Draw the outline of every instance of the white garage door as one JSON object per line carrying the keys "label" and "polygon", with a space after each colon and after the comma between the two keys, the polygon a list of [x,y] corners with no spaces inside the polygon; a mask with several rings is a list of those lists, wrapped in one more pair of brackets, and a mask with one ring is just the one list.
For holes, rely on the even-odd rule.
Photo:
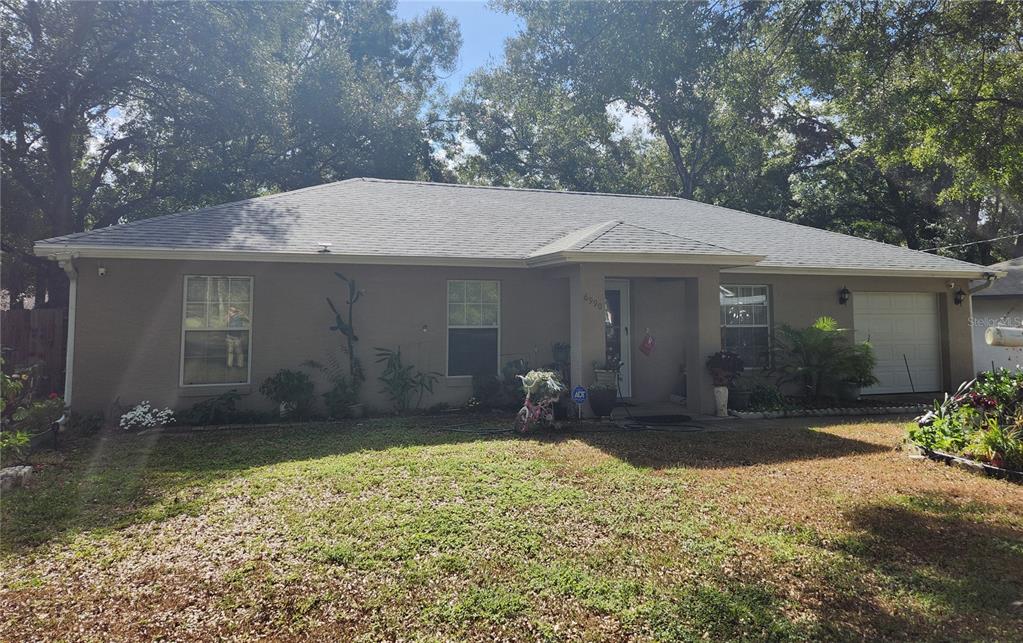
{"label": "white garage door", "polygon": [[940,334],[937,295],[930,293],[870,293],[856,292],[853,299],[855,336],[857,341],[871,341],[877,361],[875,375],[879,381],[877,385],[862,390],[864,394],[926,392],[940,391],[941,386]]}

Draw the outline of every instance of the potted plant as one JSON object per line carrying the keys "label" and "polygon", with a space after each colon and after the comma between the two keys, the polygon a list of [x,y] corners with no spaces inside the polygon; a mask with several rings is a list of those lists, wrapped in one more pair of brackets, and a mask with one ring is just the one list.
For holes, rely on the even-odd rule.
{"label": "potted plant", "polygon": [[596,416],[601,417],[606,417],[610,416],[615,404],[617,397],[617,385],[597,382],[588,388],[588,398],[591,409]]}
{"label": "potted plant", "polygon": [[706,365],[713,380],[716,414],[722,418],[728,415],[728,400],[729,386],[739,375],[743,368],[743,361],[737,354],[726,351],[719,351],[708,358]]}

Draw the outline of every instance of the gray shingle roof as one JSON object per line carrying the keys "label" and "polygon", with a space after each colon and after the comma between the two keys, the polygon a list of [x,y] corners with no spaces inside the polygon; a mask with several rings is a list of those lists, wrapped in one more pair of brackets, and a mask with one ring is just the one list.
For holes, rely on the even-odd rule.
{"label": "gray shingle roof", "polygon": [[1023,257],[1013,259],[992,265],[987,268],[991,271],[1000,272],[1007,272],[1006,276],[998,279],[989,287],[977,293],[974,297],[1005,297],[1018,296],[1023,297]]}
{"label": "gray shingle roof", "polygon": [[373,179],[349,180],[45,240],[37,243],[37,253],[46,254],[63,247],[87,249],[153,249],[207,251],[236,251],[296,254],[316,253],[322,243],[329,243],[332,254],[378,257],[417,257],[487,260],[524,260],[550,248],[590,253],[640,253],[762,257],[759,266],[804,269],[857,269],[978,274],[986,269],[981,266],[685,199],[484,187]]}

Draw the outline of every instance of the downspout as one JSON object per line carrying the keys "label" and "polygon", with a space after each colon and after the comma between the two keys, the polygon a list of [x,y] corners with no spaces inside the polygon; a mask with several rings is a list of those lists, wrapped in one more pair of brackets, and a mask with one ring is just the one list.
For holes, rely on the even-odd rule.
{"label": "downspout", "polygon": [[69,278],[69,291],[68,324],[66,346],[66,357],[64,391],[64,400],[65,412],[58,422],[63,430],[70,417],[73,389],[73,373],[75,349],[75,337],[78,272],[74,265],[74,256],[67,256],[58,260],[58,265],[62,268]]}
{"label": "downspout", "polygon": [[990,287],[994,283],[997,278],[997,274],[992,272],[987,272],[983,274],[985,282],[969,289],[969,294],[972,295],[982,291]]}

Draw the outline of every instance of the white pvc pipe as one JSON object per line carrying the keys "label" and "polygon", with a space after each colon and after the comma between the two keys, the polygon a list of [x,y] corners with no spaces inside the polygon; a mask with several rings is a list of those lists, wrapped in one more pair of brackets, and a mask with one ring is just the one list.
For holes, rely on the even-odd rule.
{"label": "white pvc pipe", "polygon": [[64,404],[66,409],[70,409],[72,403],[73,383],[73,372],[75,348],[75,338],[77,291],[78,274],[71,258],[59,262],[69,278],[69,298],[68,321],[64,391]]}
{"label": "white pvc pipe", "polygon": [[1023,328],[1009,327],[990,327],[985,330],[985,343],[991,346],[1006,347],[1023,347]]}

